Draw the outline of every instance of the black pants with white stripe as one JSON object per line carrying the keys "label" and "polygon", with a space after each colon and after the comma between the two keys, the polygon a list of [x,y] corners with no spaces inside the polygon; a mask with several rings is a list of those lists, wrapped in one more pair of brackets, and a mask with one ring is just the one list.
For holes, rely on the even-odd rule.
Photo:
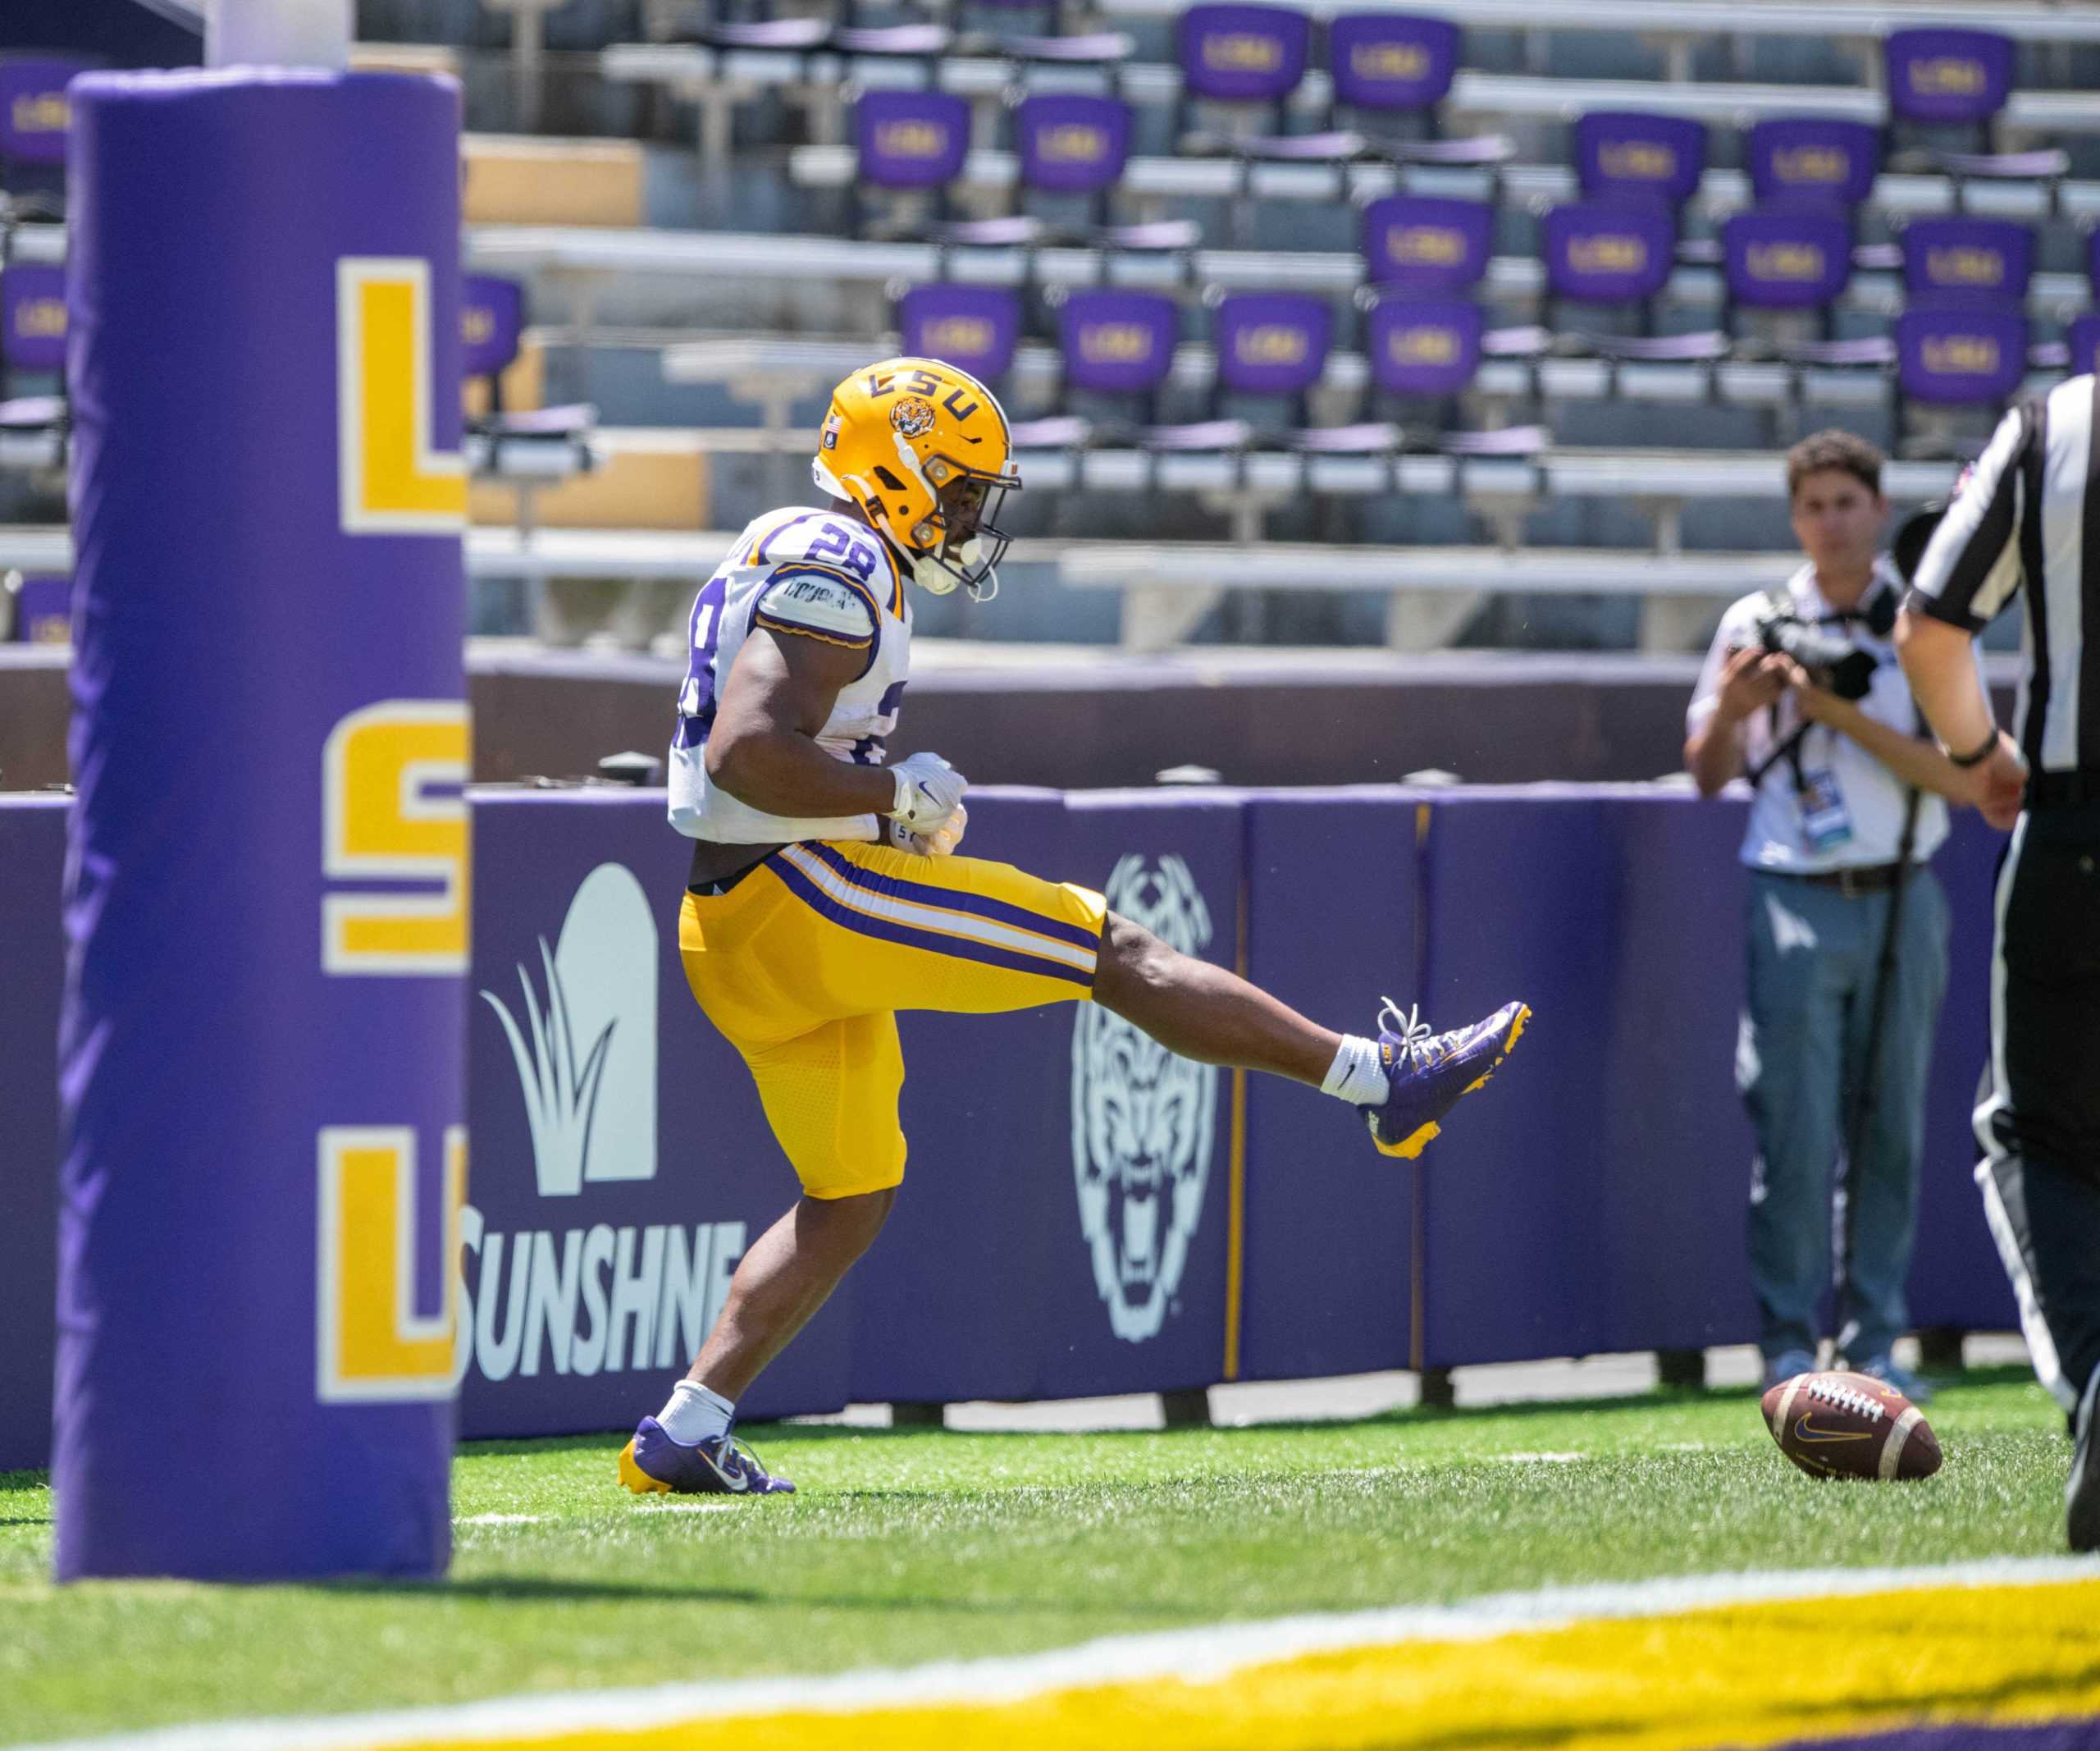
{"label": "black pants with white stripe", "polygon": [[2100,807],[2028,813],[2017,826],[2000,871],[1993,990],[1993,1056],[1976,1117],[1976,1133],[1986,1154],[1976,1173],[1991,1227],[2014,1288],[2038,1378],[2070,1413],[2100,1361]]}

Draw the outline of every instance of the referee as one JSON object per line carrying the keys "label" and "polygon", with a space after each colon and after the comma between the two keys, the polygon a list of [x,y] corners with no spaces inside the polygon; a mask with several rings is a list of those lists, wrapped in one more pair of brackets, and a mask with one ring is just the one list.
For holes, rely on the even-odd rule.
{"label": "referee", "polygon": [[[1995,826],[2013,830],[1996,886],[1990,1063],[1974,1119],[1984,1158],[1976,1172],[1988,1219],[2016,1293],[2035,1370],[2070,1418],[2074,1450],[2066,1499],[2069,1543],[2075,1551],[2100,1549],[2100,1451],[2094,1426],[2100,1384],[2100,505],[2093,500],[2100,450],[2095,441],[2097,378],[2081,374],[2006,416],[1919,560],[1897,633],[1900,659],[1926,718],[1970,786],[1966,795]],[[1970,642],[2024,589],[2028,623],[2017,737],[1995,727]]]}

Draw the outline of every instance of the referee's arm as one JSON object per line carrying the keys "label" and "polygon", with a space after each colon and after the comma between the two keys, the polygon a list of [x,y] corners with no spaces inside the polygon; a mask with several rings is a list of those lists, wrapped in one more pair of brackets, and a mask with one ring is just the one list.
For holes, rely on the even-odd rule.
{"label": "referee's arm", "polygon": [[1919,565],[1895,632],[1899,658],[1922,713],[1956,765],[1963,789],[1952,799],[1974,804],[1994,827],[2010,828],[2017,818],[2028,773],[2014,738],[1997,728],[1974,658],[1973,638],[2009,602],[2025,580],[2020,544],[2027,446],[2036,441],[2034,411],[2020,407],[2006,416],[1937,530]]}

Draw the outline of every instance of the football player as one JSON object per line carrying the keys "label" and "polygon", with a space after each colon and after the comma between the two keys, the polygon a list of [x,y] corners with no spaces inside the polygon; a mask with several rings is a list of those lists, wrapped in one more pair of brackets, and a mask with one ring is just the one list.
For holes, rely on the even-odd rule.
{"label": "football player", "polygon": [[1005,414],[986,387],[952,365],[901,357],[872,364],[838,386],[811,470],[829,506],[782,510],[757,519],[696,597],[670,762],[670,823],[696,842],[680,924],[681,958],[698,1004],[744,1058],[804,1196],[746,1251],[692,1370],[620,1454],[620,1481],[635,1492],[763,1494],[789,1490],[731,1435],[736,1401],[824,1302],[881,1228],[904,1172],[897,1009],[994,1013],[1064,1000],[1098,1002],[1186,1058],[1293,1077],[1358,1107],[1380,1152],[1414,1158],[1457,1100],[1486,1081],[1522,1033],[1530,1012],[1515,1002],[1477,1024],[1442,1035],[1388,1005],[1374,1038],[1329,1031],[1226,970],[1180,953],[1107,908],[1100,893],[954,853],[966,826],[963,774],[932,752],[884,761],[909,671],[912,590],[990,596],[1008,538],[996,524],[1003,496],[1018,487]]}

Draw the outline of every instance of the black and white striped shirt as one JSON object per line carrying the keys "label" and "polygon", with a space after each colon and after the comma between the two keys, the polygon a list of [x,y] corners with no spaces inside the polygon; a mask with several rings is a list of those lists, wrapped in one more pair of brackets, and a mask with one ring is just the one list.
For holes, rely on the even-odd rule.
{"label": "black and white striped shirt", "polygon": [[2021,405],[2006,415],[1920,560],[1908,602],[1913,609],[1972,633],[1979,632],[2025,587],[2026,608],[2016,734],[2031,770],[2100,770],[2100,651],[2086,638],[2089,622],[2100,632],[2100,504],[2087,510],[2096,460],[2093,445],[2096,379],[2088,373],[2069,379],[2038,401]]}

